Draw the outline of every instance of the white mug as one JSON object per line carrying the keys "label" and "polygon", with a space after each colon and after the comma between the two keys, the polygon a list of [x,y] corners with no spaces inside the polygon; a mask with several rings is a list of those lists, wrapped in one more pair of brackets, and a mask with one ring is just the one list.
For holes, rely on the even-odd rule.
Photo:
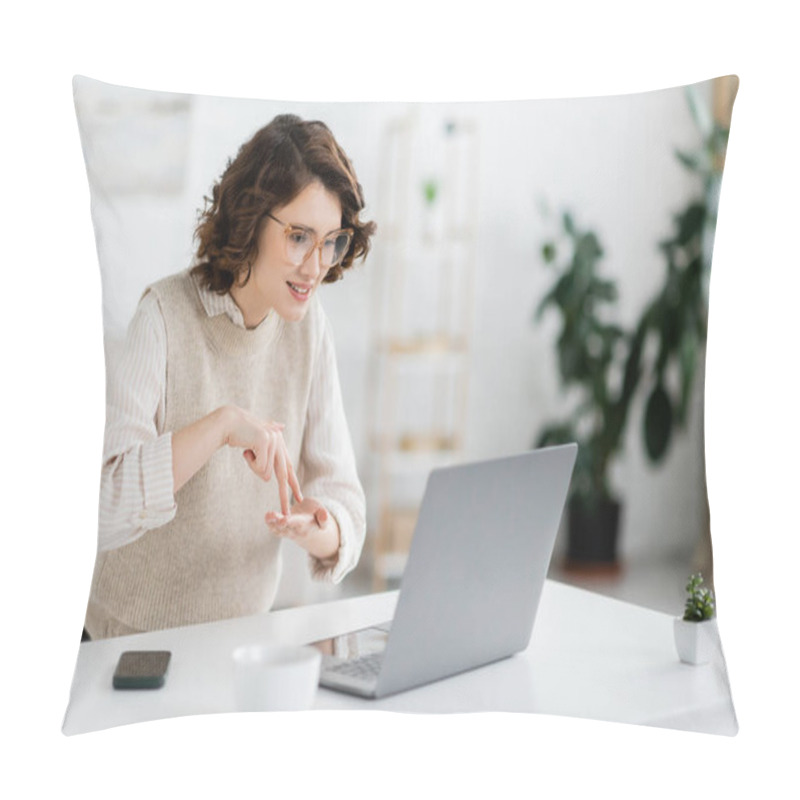
{"label": "white mug", "polygon": [[235,675],[236,707],[242,711],[274,711],[305,710],[313,705],[320,674],[321,652],[312,646],[288,646],[264,644],[247,644],[235,649],[233,655]]}

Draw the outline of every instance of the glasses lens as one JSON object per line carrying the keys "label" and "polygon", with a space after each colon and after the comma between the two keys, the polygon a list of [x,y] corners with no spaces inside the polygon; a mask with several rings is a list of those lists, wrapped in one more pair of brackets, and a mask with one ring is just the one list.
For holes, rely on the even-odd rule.
{"label": "glasses lens", "polygon": [[350,232],[341,232],[325,239],[322,248],[322,265],[326,267],[334,266],[340,263],[347,253],[351,238]]}
{"label": "glasses lens", "polygon": [[310,252],[314,245],[314,241],[309,232],[296,228],[286,230],[286,248],[287,256],[290,262],[297,266],[303,263]]}
{"label": "glasses lens", "polygon": [[[291,228],[286,231],[286,252],[288,260],[296,266],[302,265],[316,245],[316,242],[310,233],[300,228]],[[327,237],[320,246],[321,265],[327,268],[340,264],[348,250],[352,236],[351,231],[342,231]]]}

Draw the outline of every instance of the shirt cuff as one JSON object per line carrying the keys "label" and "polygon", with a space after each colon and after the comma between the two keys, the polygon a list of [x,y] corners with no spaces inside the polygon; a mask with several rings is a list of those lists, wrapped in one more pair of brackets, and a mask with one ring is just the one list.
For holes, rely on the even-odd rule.
{"label": "shirt cuff", "polygon": [[350,514],[341,503],[331,500],[320,500],[321,503],[335,519],[339,527],[340,537],[340,545],[337,555],[323,560],[309,555],[309,565],[312,578],[317,581],[338,584],[350,572],[357,562],[360,554],[360,550]]}
{"label": "shirt cuff", "polygon": [[174,517],[177,509],[174,496],[174,482],[172,460],[172,433],[165,433],[154,440],[146,442],[142,445],[141,456],[142,481],[144,500],[144,507],[138,513],[138,524],[142,527],[148,529],[164,525]]}

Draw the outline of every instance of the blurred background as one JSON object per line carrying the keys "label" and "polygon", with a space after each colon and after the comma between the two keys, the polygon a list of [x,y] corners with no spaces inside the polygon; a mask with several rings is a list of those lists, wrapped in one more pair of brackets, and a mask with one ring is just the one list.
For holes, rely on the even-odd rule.
{"label": "blurred background", "polygon": [[323,286],[320,296],[334,330],[343,395],[368,506],[368,540],[359,567],[338,588],[311,583],[301,550],[285,547],[285,570],[277,605],[291,605],[396,587],[400,583],[417,510],[430,469],[444,464],[513,454],[545,442],[577,438],[583,455],[550,570],[551,577],[668,612],[679,613],[688,574],[699,569],[713,585],[702,431],[707,286],[719,185],[736,79],[724,79],[639,95],[579,99],[457,104],[286,103],[145,92],[76,78],[75,93],[86,157],[101,270],[107,369],[112,362],[145,286],[192,263],[192,233],[203,198],[241,144],[278,112],[325,120],[353,162],[367,198],[366,215],[379,225],[372,252],[337,284]]}

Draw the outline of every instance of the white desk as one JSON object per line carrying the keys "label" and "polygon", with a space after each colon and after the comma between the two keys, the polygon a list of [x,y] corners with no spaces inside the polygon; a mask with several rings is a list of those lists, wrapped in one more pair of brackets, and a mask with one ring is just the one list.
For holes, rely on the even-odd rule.
{"label": "white desk", "polygon": [[[674,648],[671,616],[547,580],[529,648],[512,658],[378,701],[366,700],[319,689],[315,709],[369,709],[427,713],[493,711],[535,712],[733,735],[737,729],[721,647],[711,664],[695,667],[680,663]],[[232,650],[240,644],[257,641],[303,644],[385,621],[393,616],[398,592],[388,592],[249,617],[81,644],[64,731],[71,735],[135,722],[201,713],[234,711]],[[111,678],[120,653],[129,649],[169,649],[173,654],[165,687],[158,690],[114,691]]]}

